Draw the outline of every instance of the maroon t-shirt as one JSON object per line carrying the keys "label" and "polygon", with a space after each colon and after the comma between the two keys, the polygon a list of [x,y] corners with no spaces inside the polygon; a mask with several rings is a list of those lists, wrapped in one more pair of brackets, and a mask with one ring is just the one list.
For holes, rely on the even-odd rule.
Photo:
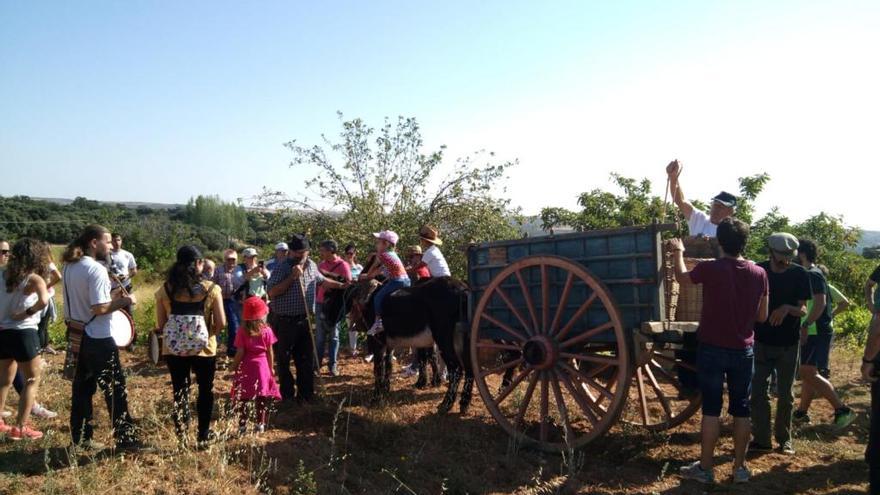
{"label": "maroon t-shirt", "polygon": [[745,349],[753,344],[757,313],[763,296],[769,293],[768,277],[764,269],[749,261],[724,258],[700,263],[689,273],[694,284],[703,284],[703,304],[697,337],[699,342],[719,347],[734,349]]}

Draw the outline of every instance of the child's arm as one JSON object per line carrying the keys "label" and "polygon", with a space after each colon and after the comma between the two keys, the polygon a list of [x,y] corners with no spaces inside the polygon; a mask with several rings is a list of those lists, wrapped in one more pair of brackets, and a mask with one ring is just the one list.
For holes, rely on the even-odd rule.
{"label": "child's arm", "polygon": [[271,344],[267,349],[267,359],[271,374],[273,377],[277,377],[276,370],[274,364],[274,350]]}
{"label": "child's arm", "polygon": [[238,347],[236,354],[233,359],[232,366],[231,364],[231,369],[234,373],[238,373],[238,368],[244,356],[244,351],[243,347]]}

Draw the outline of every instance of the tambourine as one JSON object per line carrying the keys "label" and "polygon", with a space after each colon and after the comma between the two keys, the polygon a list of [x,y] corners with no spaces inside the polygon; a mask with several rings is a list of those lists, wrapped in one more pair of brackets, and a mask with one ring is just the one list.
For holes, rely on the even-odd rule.
{"label": "tambourine", "polygon": [[154,365],[159,366],[164,363],[164,357],[162,351],[163,337],[161,333],[161,329],[155,329],[149,334],[148,355],[149,359]]}

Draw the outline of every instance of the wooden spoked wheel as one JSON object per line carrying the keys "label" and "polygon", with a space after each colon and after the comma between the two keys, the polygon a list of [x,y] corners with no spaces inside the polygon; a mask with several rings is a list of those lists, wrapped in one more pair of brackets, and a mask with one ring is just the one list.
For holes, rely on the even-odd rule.
{"label": "wooden spoked wheel", "polygon": [[674,350],[651,348],[635,354],[640,355],[632,378],[632,384],[627,405],[621,415],[621,421],[646,428],[653,431],[661,431],[676,427],[687,421],[701,408],[701,398],[699,393],[688,393],[682,386],[678,378],[679,369],[696,373],[695,366],[677,358]]}
{"label": "wooden spoked wheel", "polygon": [[486,287],[474,311],[470,336],[471,358],[477,385],[486,407],[499,424],[517,440],[551,451],[561,451],[580,447],[601,436],[612,427],[627,399],[631,366],[627,342],[619,311],[607,287],[580,264],[556,256],[534,256],[519,260],[503,269]]}

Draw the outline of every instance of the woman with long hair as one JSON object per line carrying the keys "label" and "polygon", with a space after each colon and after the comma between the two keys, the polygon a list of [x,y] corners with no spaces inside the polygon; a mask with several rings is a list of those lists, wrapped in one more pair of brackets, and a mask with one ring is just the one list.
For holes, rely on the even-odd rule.
{"label": "woman with long hair", "polygon": [[0,333],[0,410],[4,409],[7,396],[17,369],[21,368],[26,383],[20,395],[17,419],[14,426],[7,425],[0,418],[0,433],[6,433],[12,440],[39,439],[44,435],[27,424],[35,399],[41,375],[41,364],[38,328],[42,310],[48,305],[48,293],[45,281],[40,274],[46,273],[47,247],[43,242],[24,237],[13,245],[8,264],[0,269]]}
{"label": "woman with long hair", "polygon": [[201,446],[205,446],[214,439],[210,424],[214,404],[213,385],[216,371],[217,335],[226,325],[222,296],[220,287],[211,281],[203,279],[204,258],[196,246],[183,246],[177,251],[176,260],[167,273],[165,282],[156,293],[157,323],[163,334],[163,353],[171,376],[174,402],[173,419],[178,436],[185,444],[190,420],[189,403],[190,374],[195,374],[198,390],[197,406],[198,426],[197,442]]}

